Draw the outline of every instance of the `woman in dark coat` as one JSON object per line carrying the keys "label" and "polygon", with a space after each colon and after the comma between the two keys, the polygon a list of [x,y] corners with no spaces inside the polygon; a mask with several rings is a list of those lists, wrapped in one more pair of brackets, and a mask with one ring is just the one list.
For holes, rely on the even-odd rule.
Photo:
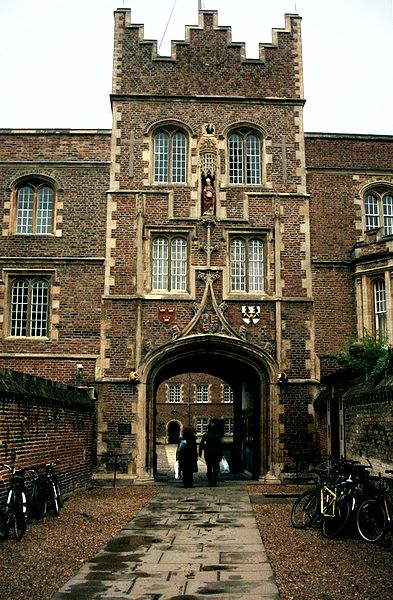
{"label": "woman in dark coat", "polygon": [[193,473],[198,471],[197,460],[198,462],[198,457],[196,439],[195,433],[193,428],[188,426],[183,428],[183,432],[176,453],[176,458],[179,462],[179,469],[182,473],[183,483],[184,487],[193,487]]}
{"label": "woman in dark coat", "polygon": [[214,420],[210,420],[209,423],[207,432],[203,436],[199,448],[199,456],[202,456],[202,452],[204,452],[204,456],[207,468],[207,475],[210,487],[215,487],[217,485],[219,470],[219,463],[223,456],[220,427],[219,427]]}

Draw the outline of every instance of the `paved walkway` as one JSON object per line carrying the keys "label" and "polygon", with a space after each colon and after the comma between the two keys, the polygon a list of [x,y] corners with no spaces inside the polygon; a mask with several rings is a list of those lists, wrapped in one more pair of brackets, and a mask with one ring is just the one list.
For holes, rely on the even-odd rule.
{"label": "paved walkway", "polygon": [[53,596],[53,600],[65,600],[71,598],[80,600],[120,598],[138,600],[207,600],[218,596],[224,600],[242,599],[247,600],[276,600],[280,597],[255,520],[244,482],[222,481],[217,488],[208,488],[205,474],[197,476],[195,488],[183,489],[181,482],[172,481],[161,488],[162,492],[149,504],[114,538]]}

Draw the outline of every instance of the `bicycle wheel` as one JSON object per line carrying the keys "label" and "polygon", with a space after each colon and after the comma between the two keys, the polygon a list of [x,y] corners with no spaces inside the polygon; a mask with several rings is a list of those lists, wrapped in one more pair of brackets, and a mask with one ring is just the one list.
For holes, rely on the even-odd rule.
{"label": "bicycle wheel", "polygon": [[14,534],[17,541],[21,540],[26,530],[27,517],[26,506],[26,496],[23,491],[19,493],[15,494],[14,499],[13,505],[14,519]]}
{"label": "bicycle wheel", "polygon": [[384,508],[381,502],[375,499],[368,499],[363,502],[359,508],[357,515],[357,528],[360,535],[366,542],[375,543],[381,540],[385,533],[387,526],[387,520]]}
{"label": "bicycle wheel", "polygon": [[49,487],[48,491],[51,504],[53,511],[56,516],[58,516],[61,508],[59,498],[57,487],[55,483],[51,482],[49,485]]}
{"label": "bicycle wheel", "polygon": [[318,517],[319,501],[319,490],[306,491],[297,498],[292,507],[291,512],[291,523],[294,528],[302,529],[312,525]]}
{"label": "bicycle wheel", "polygon": [[0,515],[0,540],[4,540],[8,539],[9,535],[10,526],[9,519],[9,514],[8,507],[7,507],[3,510],[1,510]]}
{"label": "bicycle wheel", "polygon": [[63,501],[61,492],[57,479],[53,482],[55,487],[58,501],[59,507],[60,508],[62,508],[64,504]]}
{"label": "bicycle wheel", "polygon": [[325,538],[331,539],[338,536],[342,532],[349,520],[351,512],[351,505],[349,501],[345,500],[338,500],[336,503],[333,517],[324,516],[322,522],[322,533]]}

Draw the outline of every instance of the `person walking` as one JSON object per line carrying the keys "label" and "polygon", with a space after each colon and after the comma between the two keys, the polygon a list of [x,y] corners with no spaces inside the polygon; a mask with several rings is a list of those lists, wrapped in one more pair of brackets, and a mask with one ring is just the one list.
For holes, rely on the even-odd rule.
{"label": "person walking", "polygon": [[193,487],[193,473],[198,472],[198,464],[197,466],[198,457],[196,439],[195,433],[193,427],[187,426],[183,428],[182,436],[179,443],[176,454],[176,458],[179,462],[179,470],[182,474],[183,483],[184,487]]}
{"label": "person walking", "polygon": [[202,437],[199,447],[199,457],[201,457],[203,451],[207,469],[207,474],[209,485],[209,487],[213,487],[217,486],[219,470],[219,463],[223,457],[223,453],[220,428],[214,419],[210,419],[207,432]]}

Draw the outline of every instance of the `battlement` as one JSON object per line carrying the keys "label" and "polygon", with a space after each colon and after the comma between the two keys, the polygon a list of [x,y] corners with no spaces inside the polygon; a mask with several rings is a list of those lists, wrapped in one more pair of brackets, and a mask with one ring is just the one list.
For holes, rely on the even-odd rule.
{"label": "battlement", "polygon": [[294,14],[285,14],[285,28],[273,28],[271,43],[259,43],[259,58],[247,59],[245,43],[232,41],[231,26],[218,26],[218,13],[214,10],[203,10],[199,12],[198,26],[185,26],[185,39],[172,41],[170,56],[159,56],[157,48],[157,41],[144,39],[144,25],[131,23],[131,9],[120,9],[115,12],[115,43],[112,93],[116,95],[122,94],[129,95],[139,94],[188,96],[195,95],[220,96],[224,95],[264,97],[303,98],[301,39],[301,16]]}

